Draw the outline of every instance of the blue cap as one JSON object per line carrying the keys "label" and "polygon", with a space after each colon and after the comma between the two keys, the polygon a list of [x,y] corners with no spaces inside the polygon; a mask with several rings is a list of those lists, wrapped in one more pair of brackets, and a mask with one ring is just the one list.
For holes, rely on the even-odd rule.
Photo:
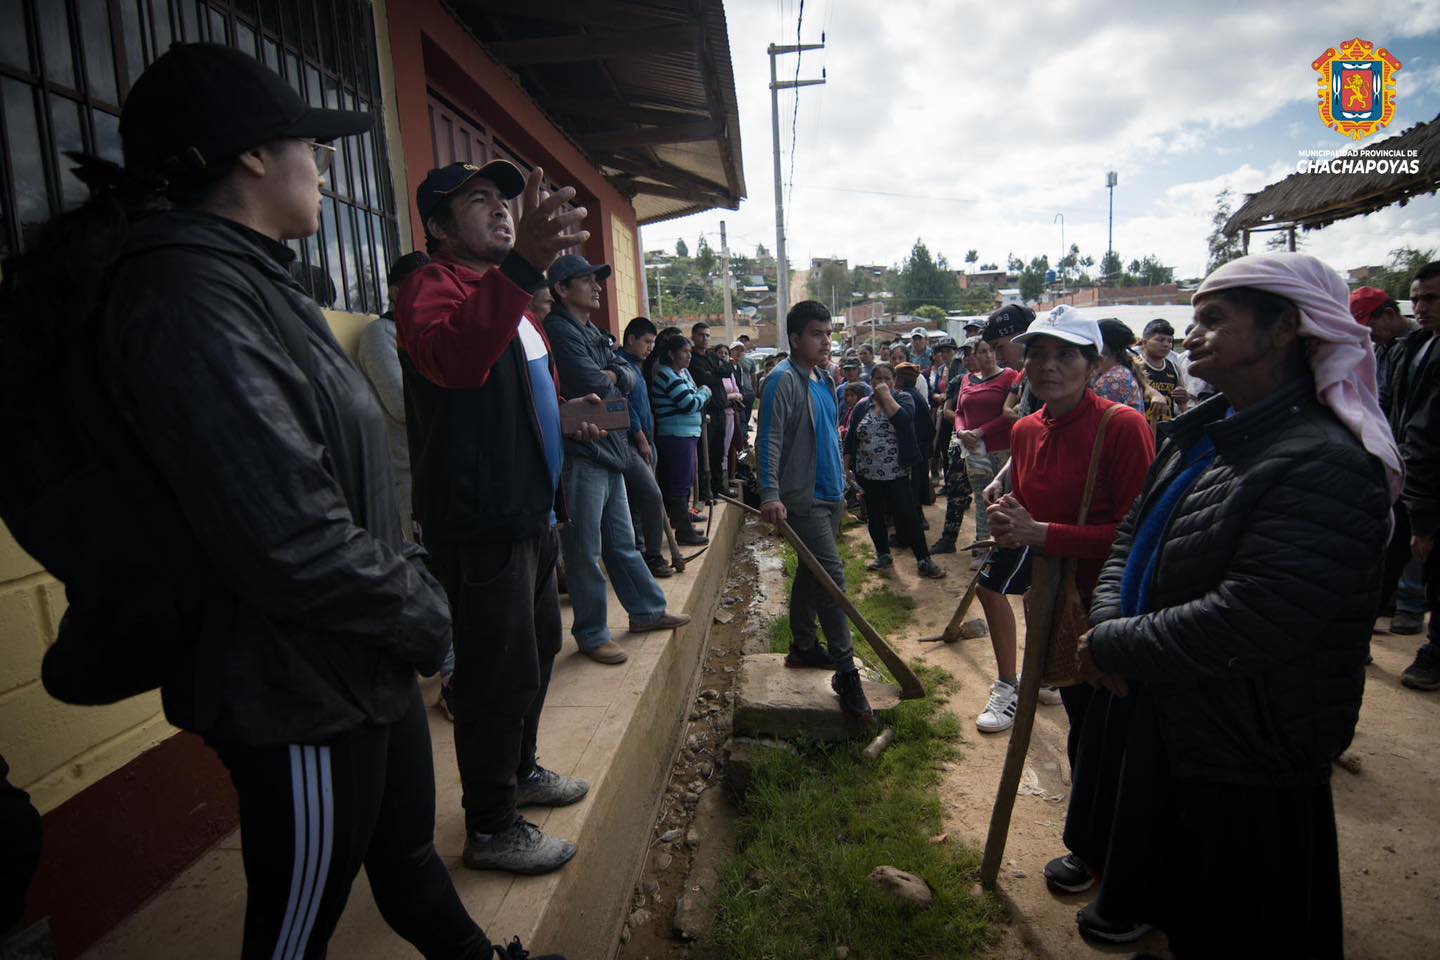
{"label": "blue cap", "polygon": [[515,165],[505,160],[494,160],[481,166],[466,162],[456,162],[440,168],[432,169],[417,190],[416,201],[422,224],[429,219],[441,202],[449,195],[477,176],[491,180],[499,189],[503,197],[511,199],[521,194],[525,187],[525,177]]}

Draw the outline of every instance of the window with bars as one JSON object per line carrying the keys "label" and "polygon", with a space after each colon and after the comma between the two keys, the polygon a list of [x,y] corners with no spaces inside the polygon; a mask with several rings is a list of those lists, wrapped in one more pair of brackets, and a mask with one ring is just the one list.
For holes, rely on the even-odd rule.
{"label": "window with bars", "polygon": [[388,262],[400,251],[396,207],[379,108],[380,94],[373,15],[368,0],[0,0],[0,256],[23,248],[35,227],[57,212],[84,203],[87,189],[71,174],[64,152],[77,149],[120,162],[119,112],[126,93],[141,71],[175,41],[225,43],[255,56],[286,78],[312,106],[373,112],[378,119],[373,131],[337,142],[337,156],[327,179],[320,234],[291,244],[300,255],[299,275],[322,304],[361,313],[384,310]]}

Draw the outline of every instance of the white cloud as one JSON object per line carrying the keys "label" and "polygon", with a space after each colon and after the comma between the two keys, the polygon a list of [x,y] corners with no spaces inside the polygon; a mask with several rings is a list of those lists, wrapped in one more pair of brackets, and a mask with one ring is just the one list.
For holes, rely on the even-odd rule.
{"label": "white cloud", "polygon": [[[1413,104],[1440,86],[1440,4],[1389,0],[1368,4],[1287,2],[1256,7],[1236,0],[1177,6],[1126,0],[1046,3],[932,2],[845,3],[816,0],[807,5],[807,41],[829,17],[828,50],[804,56],[802,79],[828,67],[828,85],[802,89],[794,187],[786,213],[791,262],[835,254],[857,262],[896,262],[919,236],[956,263],[973,246],[985,261],[1060,251],[1056,211],[1066,212],[1066,240],[1099,257],[1106,244],[1105,170],[1118,170],[1116,246],[1127,258],[1153,252],[1188,276],[1202,270],[1214,194],[1227,182],[1238,192],[1252,191],[1291,172],[1297,147],[1343,144],[1318,126],[1274,119],[1316,98],[1311,61],[1325,49],[1355,35],[1413,50],[1414,76],[1402,72],[1400,125],[1420,119]],[[646,245],[673,247],[675,237],[717,233],[716,221],[727,220],[734,248],[750,253],[756,240],[774,250],[767,42],[793,42],[793,19],[779,37],[774,2],[731,0],[727,4],[750,199],[736,212],[715,212],[644,229]],[[1332,227],[1314,241],[1349,256],[1370,256],[1374,217],[1362,228]],[[1436,230],[1438,203],[1422,200],[1408,230]],[[788,172],[792,94],[781,93],[781,140]],[[781,75],[794,77],[794,56],[781,58]]]}

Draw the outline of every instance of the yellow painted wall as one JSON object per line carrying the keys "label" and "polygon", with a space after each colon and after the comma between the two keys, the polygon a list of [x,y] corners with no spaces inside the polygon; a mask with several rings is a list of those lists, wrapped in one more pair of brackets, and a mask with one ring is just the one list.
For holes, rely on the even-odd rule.
{"label": "yellow painted wall", "polygon": [[[39,680],[41,658],[51,642],[65,607],[64,588],[17,545],[4,526],[0,524],[0,750],[11,767],[10,781],[31,793],[37,808],[44,814],[178,731],[163,718],[158,691],[104,707],[74,707],[59,703],[45,692]],[[327,319],[340,344],[352,355],[360,331],[373,317],[326,310]]]}
{"label": "yellow painted wall", "polygon": [[618,339],[631,319],[640,314],[640,306],[635,235],[617,214],[611,214],[612,243],[614,252],[613,281],[617,295],[618,327],[614,332]]}

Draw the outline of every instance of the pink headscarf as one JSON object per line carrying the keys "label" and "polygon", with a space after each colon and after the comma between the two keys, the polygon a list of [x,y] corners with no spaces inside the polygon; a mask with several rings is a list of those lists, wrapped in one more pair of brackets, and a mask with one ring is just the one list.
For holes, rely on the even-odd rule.
{"label": "pink headscarf", "polygon": [[1376,380],[1376,362],[1369,330],[1357,322],[1350,313],[1348,286],[1334,270],[1315,257],[1300,253],[1252,254],[1226,263],[1210,274],[1199,287],[1193,299],[1224,289],[1248,286],[1290,299],[1300,310],[1299,334],[1310,341],[1307,355],[1313,371],[1318,400],[1333,411],[1338,418],[1386,468],[1393,496],[1398,496],[1403,482],[1403,465],[1387,420],[1379,408]]}

